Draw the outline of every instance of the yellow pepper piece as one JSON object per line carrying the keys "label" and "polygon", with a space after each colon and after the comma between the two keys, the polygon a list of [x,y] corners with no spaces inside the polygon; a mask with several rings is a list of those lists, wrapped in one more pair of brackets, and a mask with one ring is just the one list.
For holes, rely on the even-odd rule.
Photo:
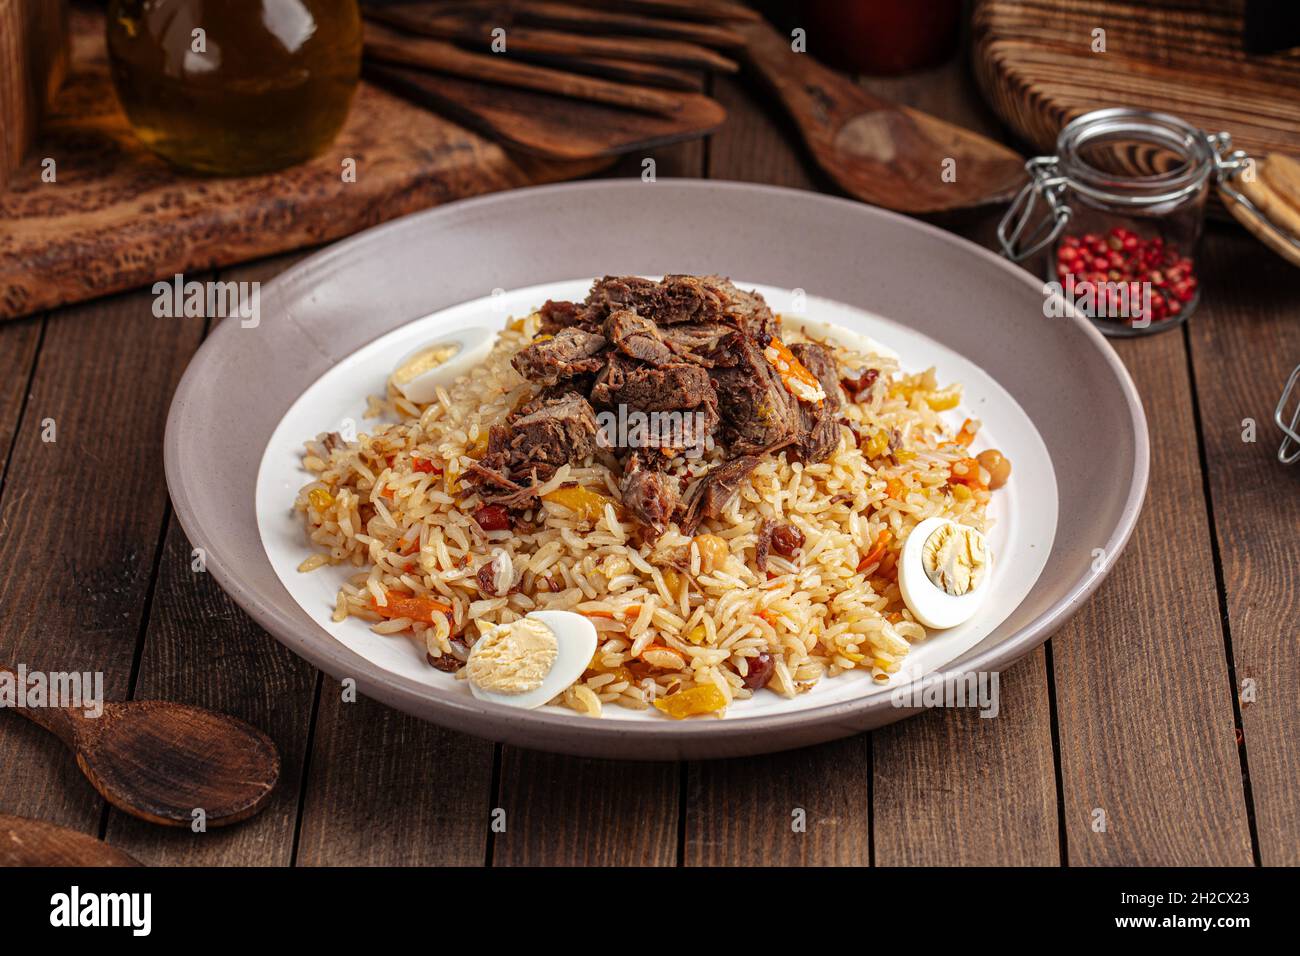
{"label": "yellow pepper piece", "polygon": [[703,684],[687,690],[680,691],[667,697],[654,700],[654,706],[673,719],[683,719],[691,716],[716,712],[726,707],[726,699],[721,690],[713,684]]}
{"label": "yellow pepper piece", "polygon": [[606,504],[613,503],[612,499],[587,487],[579,486],[558,488],[542,496],[543,500],[561,505],[572,511],[583,520],[594,523],[603,515]]}
{"label": "yellow pepper piece", "polygon": [[889,436],[888,432],[882,430],[875,433],[869,440],[865,448],[866,455],[869,460],[873,460],[882,456],[889,447]]}

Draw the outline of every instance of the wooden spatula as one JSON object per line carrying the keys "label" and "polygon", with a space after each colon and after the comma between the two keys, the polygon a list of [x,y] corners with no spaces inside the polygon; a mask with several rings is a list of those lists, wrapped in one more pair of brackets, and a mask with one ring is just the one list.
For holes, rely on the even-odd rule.
{"label": "wooden spatula", "polygon": [[468,79],[515,87],[639,111],[671,115],[682,111],[683,99],[671,92],[609,81],[581,74],[524,63],[502,56],[466,52],[449,42],[428,37],[407,35],[370,21],[364,26],[365,55],[373,60],[403,66],[409,66]]}
{"label": "wooden spatula", "polygon": [[[56,735],[72,751],[83,774],[110,804],[140,819],[168,826],[191,826],[199,809],[210,829],[244,820],[264,807],[279,779],[280,759],[274,743],[260,730],[237,718],[203,708],[164,701],[105,702],[100,716],[89,716],[80,708],[15,707],[21,715]],[[0,667],[18,681],[18,674]]]}
{"label": "wooden spatula", "polygon": [[83,833],[42,821],[0,813],[0,867],[116,867],[141,865],[137,860],[125,852]]}
{"label": "wooden spatula", "polygon": [[[624,59],[693,69],[734,72],[739,68],[736,62],[706,46],[679,40],[573,33],[522,26],[510,26],[504,36],[505,52],[557,56],[588,56]],[[366,7],[367,17],[398,29],[433,37],[465,43],[473,51],[500,55],[492,46],[496,39],[493,32],[500,24],[475,12],[449,12],[434,2],[396,5]]]}
{"label": "wooden spatula", "polygon": [[1004,201],[1010,198],[1026,178],[1021,155],[983,136],[924,113],[877,98],[805,54],[792,51],[791,41],[766,23],[757,21],[733,26],[747,36],[746,58],[777,94],[798,127],[816,163],[848,193],[865,202],[910,214],[937,213]]}
{"label": "wooden spatula", "polygon": [[719,103],[700,94],[676,93],[682,108],[671,116],[645,113],[520,89],[482,83],[416,69],[366,61],[366,76],[508,147],[547,159],[586,160],[653,148],[707,134],[720,126],[727,115]]}

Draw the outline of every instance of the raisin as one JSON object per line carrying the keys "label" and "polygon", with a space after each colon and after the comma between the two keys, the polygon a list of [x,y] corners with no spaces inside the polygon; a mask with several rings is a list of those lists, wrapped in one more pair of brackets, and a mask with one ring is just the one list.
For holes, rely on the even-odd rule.
{"label": "raisin", "polygon": [[429,654],[425,654],[429,664],[438,670],[449,673],[454,673],[464,666],[463,662],[450,653],[445,653],[438,657]]}
{"label": "raisin", "polygon": [[748,673],[742,679],[744,685],[747,689],[754,690],[764,687],[770,680],[774,672],[775,666],[774,660],[770,654],[765,651],[756,656],[748,659]]}
{"label": "raisin", "polygon": [[801,530],[792,524],[785,524],[777,527],[772,531],[771,540],[772,549],[782,556],[791,557],[802,547],[805,541],[805,537]]}

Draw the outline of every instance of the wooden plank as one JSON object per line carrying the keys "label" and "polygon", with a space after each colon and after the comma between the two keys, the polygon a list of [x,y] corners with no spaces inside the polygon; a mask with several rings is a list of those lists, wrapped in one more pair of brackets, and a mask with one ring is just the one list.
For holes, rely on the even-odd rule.
{"label": "wooden plank", "polygon": [[[1221,560],[1234,680],[1260,860],[1265,865],[1300,865],[1300,807],[1295,798],[1295,783],[1300,777],[1300,712],[1294,704],[1293,684],[1300,665],[1300,579],[1297,575],[1296,533],[1300,526],[1299,465],[1284,466],[1276,455],[1281,436],[1271,420],[1287,377],[1300,360],[1300,315],[1294,296],[1295,269],[1269,254],[1245,233],[1223,229],[1209,234],[1199,261],[1213,279],[1211,293],[1188,324],[1218,549]],[[1257,423],[1256,442],[1244,442],[1249,419]],[[1254,683],[1254,692],[1241,693],[1246,680]]]}
{"label": "wooden plank", "polygon": [[0,494],[4,486],[6,467],[24,407],[39,347],[44,317],[35,317],[26,321],[10,323],[0,326]]}
{"label": "wooden plank", "polygon": [[771,755],[732,760],[690,763],[686,794],[685,865],[768,866],[844,865],[865,866],[871,863],[870,829],[871,735],[864,734],[823,745]]}
{"label": "wooden plank", "polygon": [[573,758],[505,746],[502,759],[499,806],[504,812],[505,831],[493,835],[492,864],[498,866],[672,866],[677,858],[680,772],[677,765],[664,763],[639,763]]}
{"label": "wooden plank", "polygon": [[[676,765],[589,760],[501,746],[497,805],[506,811],[507,831],[493,836],[491,865],[671,865],[676,861],[680,770]],[[704,167],[705,145],[698,141],[624,158],[607,174],[611,177],[641,177],[645,158],[653,158],[655,178],[702,175]]]}
{"label": "wooden plank", "polygon": [[345,703],[341,684],[327,677],[322,685],[317,725],[303,807],[297,861],[298,865],[480,866],[484,863],[491,804],[492,744],[432,725],[362,697]]}
{"label": "wooden plank", "polygon": [[[107,696],[125,695],[166,506],[160,450],[167,407],[181,371],[201,337],[202,319],[157,319],[151,313],[151,297],[143,291],[51,315],[26,412],[15,441],[8,482],[0,509],[0,605],[6,608],[5,626],[0,629],[0,659],[36,670],[102,671]],[[103,803],[83,779],[61,744],[14,715],[0,715],[0,810],[44,820],[88,832],[97,831]],[[54,443],[41,440],[50,420],[55,427]]]}
{"label": "wooden plank", "polygon": [[[1140,391],[1150,427],[1153,475],[1142,516],[1129,547],[1098,593],[1052,642],[1068,861],[1073,865],[1250,865],[1252,853],[1239,764],[1183,335],[1173,331],[1138,340],[1113,341]],[[1203,287],[1214,289],[1215,280],[1207,276]]]}
{"label": "wooden plank", "polygon": [[[194,570],[197,556],[175,517],[170,517],[132,697],[166,699],[201,705],[239,716],[266,731],[276,743],[282,760],[281,779],[271,803],[256,817],[242,825],[199,834],[151,826],[111,809],[105,839],[152,865],[287,865],[291,862],[302,778],[318,673],[252,622],[206,573]],[[291,255],[222,273],[221,281],[267,281],[303,256]]]}
{"label": "wooden plank", "polygon": [[999,711],[995,718],[981,718],[975,710],[936,711],[874,732],[874,818],[875,862],[880,865],[1002,866],[1049,866],[1059,864],[1057,789],[1049,720],[1050,710],[1044,649],[1040,649],[999,675]]}

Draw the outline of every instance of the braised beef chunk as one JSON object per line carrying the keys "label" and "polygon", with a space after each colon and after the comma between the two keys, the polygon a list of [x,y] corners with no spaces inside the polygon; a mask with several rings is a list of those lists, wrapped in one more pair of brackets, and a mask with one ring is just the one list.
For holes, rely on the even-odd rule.
{"label": "braised beef chunk", "polygon": [[711,408],[717,402],[708,371],[698,366],[678,362],[659,368],[633,361],[611,352],[591,392],[593,400],[599,404],[613,406],[622,404],[639,411],[693,410],[705,406]]}
{"label": "braised beef chunk", "polygon": [[599,356],[607,344],[604,336],[575,327],[563,328],[552,337],[536,341],[515,355],[512,362],[516,370],[527,379],[541,385],[553,385],[564,379],[598,371],[604,363]]}
{"label": "braised beef chunk", "polygon": [[610,313],[604,325],[604,336],[625,355],[658,367],[662,367],[678,360],[674,352],[665,341],[655,323],[632,310],[620,309]]}
{"label": "braised beef chunk", "polygon": [[719,365],[712,370],[712,379],[718,398],[723,437],[733,452],[748,454],[779,450],[798,436],[801,424],[798,402],[785,387],[775,369],[766,359],[757,343],[749,336],[734,334],[714,354]]}
{"label": "braised beef chunk", "polygon": [[564,328],[575,326],[590,332],[598,331],[600,325],[583,306],[575,302],[547,300],[538,311],[541,319],[540,333],[554,335]]}
{"label": "braised beef chunk", "polygon": [[692,534],[702,519],[718,519],[761,460],[756,456],[742,456],[714,467],[688,490],[680,525],[684,534]]}
{"label": "braised beef chunk", "polygon": [[795,343],[789,349],[796,359],[818,378],[826,397],[820,406],[806,402],[798,402],[801,425],[799,437],[790,450],[793,457],[808,464],[823,461],[833,453],[839,442],[840,434],[838,415],[841,404],[836,366],[832,353],[824,346],[813,343]]}
{"label": "braised beef chunk", "polygon": [[570,392],[559,397],[544,401],[537,407],[526,407],[505,422],[490,429],[487,453],[474,470],[475,477],[492,488],[484,500],[494,500],[513,496],[533,481],[546,481],[562,464],[578,462],[595,452],[597,425],[593,411],[586,399],[576,393]]}
{"label": "braised beef chunk", "polygon": [[733,326],[758,339],[764,346],[776,329],[776,318],[760,296],[738,289],[729,280],[716,276],[701,277],[670,274],[659,282],[638,277],[606,277],[596,283],[584,303],[594,314],[605,314],[620,309],[633,309],[640,315],[662,326],[691,322],[717,322]]}
{"label": "braised beef chunk", "polygon": [[[842,400],[832,352],[816,344],[794,344],[790,350],[821,381],[827,397],[820,404],[804,402],[793,396],[764,352],[777,330],[777,319],[759,294],[743,291],[723,277],[671,275],[659,281],[634,276],[601,278],[582,303],[548,301],[539,311],[543,336],[522,350],[512,360],[519,373],[540,388],[490,433],[488,453],[469,470],[469,477],[486,502],[522,508],[535,496],[537,482],[549,479],[561,465],[580,461],[597,451],[595,408],[645,413],[647,420],[628,424],[627,448],[611,449],[624,467],[619,487],[627,510],[650,532],[660,533],[675,519],[688,534],[702,521],[718,518],[759,463],[759,455],[787,450],[792,460],[822,461],[833,452],[840,438],[839,413]],[[660,451],[699,447],[712,436],[735,458],[714,466],[682,499],[680,478],[668,468],[675,457]],[[760,528],[758,563],[765,566],[769,552],[786,554],[790,544],[778,536],[798,530],[784,526]]]}
{"label": "braised beef chunk", "polygon": [[[671,520],[679,504],[679,492],[677,479],[653,468],[653,464],[647,464],[641,452],[634,452],[627,461],[620,484],[620,490],[624,505],[641,522],[659,532],[663,531]],[[656,452],[651,451],[646,454],[651,462]]]}

